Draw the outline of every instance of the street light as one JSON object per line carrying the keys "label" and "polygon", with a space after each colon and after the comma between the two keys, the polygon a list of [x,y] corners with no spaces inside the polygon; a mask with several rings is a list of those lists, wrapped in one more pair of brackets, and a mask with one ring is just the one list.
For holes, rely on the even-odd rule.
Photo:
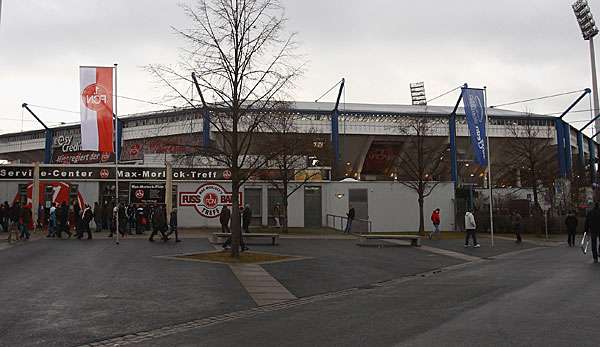
{"label": "street light", "polygon": [[[594,99],[593,114],[596,115],[600,109],[598,94],[598,89],[596,72],[595,55],[593,39],[599,32],[590,9],[588,2],[585,0],[577,0],[572,6],[574,12],[581,30],[584,40],[589,41],[590,49],[592,73],[593,101]],[[600,129],[600,120],[596,120],[596,129]]]}

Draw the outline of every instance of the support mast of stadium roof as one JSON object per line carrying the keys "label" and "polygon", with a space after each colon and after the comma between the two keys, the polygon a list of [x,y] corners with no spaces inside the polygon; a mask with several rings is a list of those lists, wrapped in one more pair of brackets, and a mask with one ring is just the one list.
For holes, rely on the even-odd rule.
{"label": "support mast of stadium roof", "polygon": [[333,167],[333,175],[331,176],[337,177],[338,166],[338,162],[340,158],[339,137],[339,105],[342,94],[344,89],[345,83],[345,78],[342,78],[334,108],[332,112],[331,121],[331,134],[333,150],[334,154]]}
{"label": "support mast of stadium roof", "polygon": [[50,164],[52,159],[53,132],[53,130],[48,127],[33,111],[29,108],[27,103],[23,103],[21,107],[25,109],[45,128],[45,147],[44,160],[44,164]]}
{"label": "support mast of stadium roof", "polygon": [[566,122],[562,120],[583,98],[592,91],[587,87],[582,94],[556,119],[555,124],[557,135],[557,143],[559,160],[560,172],[561,177],[570,177],[572,173],[572,154],[570,134],[570,125]]}
{"label": "support mast of stadium roof", "polygon": [[[459,106],[462,100],[463,96],[461,87],[461,92],[452,112],[449,117],[449,132],[450,144],[451,166],[451,174],[452,180],[456,189],[458,182],[457,158],[456,139],[456,113]],[[464,83],[464,88],[468,88],[468,83]]]}
{"label": "support mast of stadium roof", "polygon": [[202,132],[203,138],[202,144],[204,149],[208,148],[210,144],[210,116],[209,109],[206,103],[197,80],[195,72],[192,72],[192,79],[195,86],[200,97],[202,104],[203,128]]}
{"label": "support mast of stadium roof", "polygon": [[578,154],[579,164],[581,168],[585,167],[585,160],[583,146],[584,139],[583,136],[583,131],[590,126],[598,119],[600,118],[600,114],[598,114],[583,127],[582,128],[578,130],[577,136],[578,150]]}

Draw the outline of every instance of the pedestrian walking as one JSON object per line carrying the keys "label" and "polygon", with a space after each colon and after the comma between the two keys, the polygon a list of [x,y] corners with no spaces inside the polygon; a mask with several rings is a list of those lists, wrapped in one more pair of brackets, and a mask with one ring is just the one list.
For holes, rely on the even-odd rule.
{"label": "pedestrian walking", "polygon": [[166,243],[169,239],[166,233],[167,228],[166,225],[166,210],[162,207],[155,207],[155,208],[152,214],[152,232],[149,241],[153,242],[156,234],[160,232],[162,240]]}
{"label": "pedestrian walking", "polygon": [[145,233],[145,225],[147,224],[147,220],[145,214],[144,209],[141,205],[136,208],[135,214],[136,222],[136,234],[140,235]]}
{"label": "pedestrian walking", "polygon": [[223,207],[219,216],[219,220],[221,225],[221,232],[224,233],[229,233],[231,232],[229,226],[230,219],[231,217],[231,213],[227,206],[223,206]]}
{"label": "pedestrian walking", "polygon": [[58,238],[62,238],[62,232],[66,232],[69,239],[72,235],[72,234],[68,227],[68,215],[69,211],[68,207],[64,201],[63,201],[56,211],[57,215],[58,227],[57,234]]}
{"label": "pedestrian walking", "polygon": [[181,241],[178,236],[178,230],[177,213],[177,209],[175,208],[174,207],[170,214],[169,222],[170,230],[168,236],[174,233],[175,235],[175,242],[181,242]]}
{"label": "pedestrian walking", "polygon": [[273,213],[274,217],[275,225],[276,228],[281,228],[281,209],[279,204],[276,204],[274,207]]}
{"label": "pedestrian walking", "polygon": [[102,227],[103,209],[102,205],[98,202],[95,202],[93,211],[95,227],[95,232],[99,232],[102,231]]}
{"label": "pedestrian walking", "polygon": [[598,257],[599,251],[598,246],[598,239],[600,235],[600,206],[598,202],[596,202],[593,209],[587,214],[585,222],[585,231],[590,234],[591,242],[592,252],[594,263],[598,263]]}
{"label": "pedestrian walking", "polygon": [[431,219],[433,226],[433,230],[428,236],[428,237],[432,241],[434,234],[437,234],[439,238],[440,233],[439,226],[441,222],[440,210],[441,209],[437,208],[432,212]]}
{"label": "pedestrian walking", "polygon": [[21,206],[19,212],[19,229],[20,233],[19,238],[22,240],[28,240],[30,239],[30,235],[29,226],[32,222],[32,214],[31,209],[26,207],[27,206]]}
{"label": "pedestrian walking", "polygon": [[522,225],[522,218],[520,214],[516,211],[513,211],[512,215],[511,216],[511,222],[513,230],[515,234],[516,238],[515,242],[518,244],[522,243],[521,231]]}
{"label": "pedestrian walking", "polygon": [[82,238],[84,233],[87,233],[88,237],[87,239],[90,240],[92,239],[92,234],[90,228],[90,224],[93,218],[93,214],[92,210],[90,206],[86,204],[82,213],[81,220],[79,228],[79,230],[77,238],[80,239]]}
{"label": "pedestrian walking", "polygon": [[345,228],[344,233],[349,234],[351,233],[352,224],[355,217],[355,210],[353,206],[350,206],[349,210],[346,215],[347,215],[347,223]]}
{"label": "pedestrian walking", "polygon": [[467,211],[465,214],[465,225],[466,235],[464,248],[469,247],[469,239],[472,238],[473,240],[473,247],[477,248],[481,247],[477,241],[476,236],[476,222],[474,216],[471,211]]}
{"label": "pedestrian walking", "polygon": [[10,222],[10,207],[7,200],[4,203],[0,205],[0,210],[1,216],[0,223],[4,232],[8,232],[8,230]]}
{"label": "pedestrian walking", "polygon": [[569,247],[574,247],[575,245],[576,231],[578,225],[578,221],[574,211],[570,210],[565,220],[565,224],[567,228],[568,236],[568,243]]}
{"label": "pedestrian walking", "polygon": [[47,235],[48,238],[52,238],[56,236],[57,230],[57,217],[56,213],[57,209],[55,204],[53,202],[52,204],[49,211],[49,213],[48,234]]}
{"label": "pedestrian walking", "polygon": [[246,204],[244,209],[242,213],[242,231],[245,233],[250,233],[249,228],[251,221],[252,215],[252,211],[249,204]]}

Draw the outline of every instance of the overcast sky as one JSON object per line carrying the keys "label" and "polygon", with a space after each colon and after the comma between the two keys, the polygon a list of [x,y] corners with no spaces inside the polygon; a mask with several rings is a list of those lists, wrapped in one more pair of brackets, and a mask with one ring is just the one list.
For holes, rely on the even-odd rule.
{"label": "overcast sky", "polygon": [[[573,0],[456,0],[409,1],[405,0],[283,0],[289,20],[288,30],[298,32],[302,50],[310,61],[305,75],[296,88],[296,101],[312,101],[344,76],[347,81],[346,102],[410,104],[409,82],[424,81],[429,99],[466,82],[475,87],[487,86],[490,105],[581,89],[591,86],[590,63],[588,45],[582,38],[570,5]],[[78,65],[119,65],[119,95],[160,102],[161,88],[141,67],[153,63],[175,63],[182,43],[173,33],[169,26],[185,28],[189,24],[175,0],[115,0],[93,1],[69,0],[3,0],[2,17],[0,25],[0,133],[37,128],[28,115],[22,116],[21,106],[23,102],[75,111],[79,109]],[[541,102],[515,105],[506,108],[543,113],[560,112],[577,96],[571,95]],[[51,111],[34,107],[41,117],[53,126],[59,122],[76,122],[79,116],[75,113]],[[152,110],[157,106],[120,99],[119,114],[127,114]],[[455,93],[431,103],[437,105],[452,105],[459,94]],[[589,111],[570,115],[569,121],[589,119]],[[592,12],[600,17],[600,0],[591,0]],[[586,99],[577,109],[588,109],[590,102]]]}

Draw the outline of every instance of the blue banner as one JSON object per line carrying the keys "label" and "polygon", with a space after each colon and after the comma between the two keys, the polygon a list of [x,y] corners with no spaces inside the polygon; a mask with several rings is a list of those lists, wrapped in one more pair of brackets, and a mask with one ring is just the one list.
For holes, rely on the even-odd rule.
{"label": "blue banner", "polygon": [[469,129],[471,141],[476,161],[481,167],[486,167],[488,163],[487,152],[486,118],[487,117],[485,105],[484,91],[481,89],[462,88],[466,119]]}

